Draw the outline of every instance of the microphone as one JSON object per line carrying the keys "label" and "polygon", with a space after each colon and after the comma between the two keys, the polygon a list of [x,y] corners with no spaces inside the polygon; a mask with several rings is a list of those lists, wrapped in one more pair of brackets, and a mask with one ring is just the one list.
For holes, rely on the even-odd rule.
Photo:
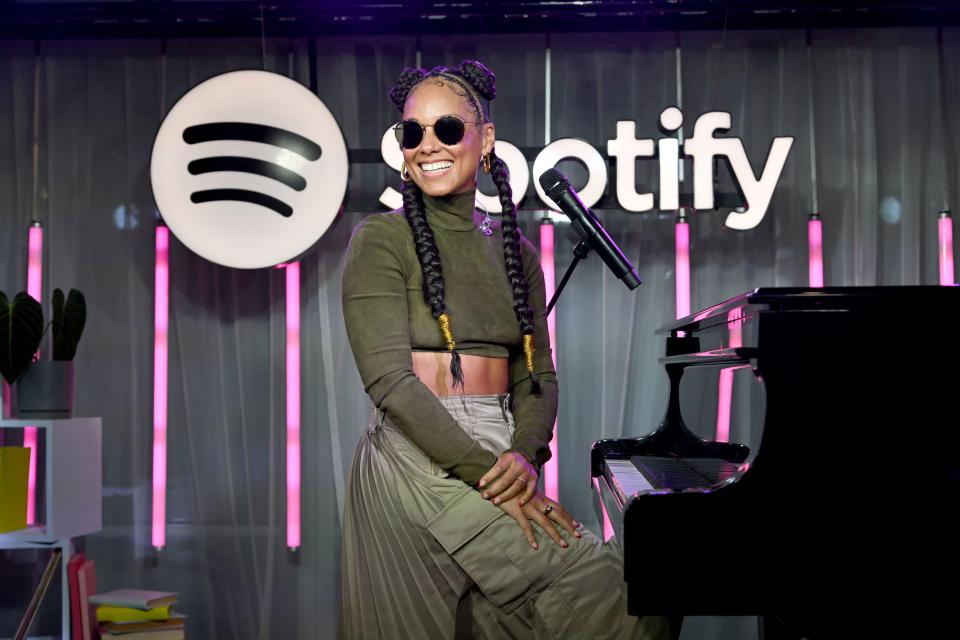
{"label": "microphone", "polygon": [[610,270],[631,290],[636,289],[642,282],[635,272],[633,266],[606,231],[593,212],[584,206],[571,186],[567,178],[554,167],[544,172],[539,178],[540,185],[548,197],[552,199],[570,220],[584,242],[599,254]]}

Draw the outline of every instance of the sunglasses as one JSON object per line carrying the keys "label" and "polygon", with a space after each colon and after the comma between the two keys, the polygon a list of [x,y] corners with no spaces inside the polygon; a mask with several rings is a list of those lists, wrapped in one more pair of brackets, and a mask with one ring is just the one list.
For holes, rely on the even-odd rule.
{"label": "sunglasses", "polygon": [[422,125],[418,121],[411,119],[401,121],[393,127],[397,140],[404,149],[415,149],[420,145],[425,134],[426,127],[433,127],[437,139],[446,146],[453,146],[459,143],[465,137],[465,124],[482,124],[482,122],[465,122],[455,115],[446,115],[437,119],[433,125]]}

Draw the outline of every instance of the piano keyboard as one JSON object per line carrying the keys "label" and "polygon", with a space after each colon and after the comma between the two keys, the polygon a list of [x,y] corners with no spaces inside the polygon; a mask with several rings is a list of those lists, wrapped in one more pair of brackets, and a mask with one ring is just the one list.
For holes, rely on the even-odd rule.
{"label": "piano keyboard", "polygon": [[706,489],[723,482],[737,474],[740,466],[721,459],[699,458],[682,458],[647,456],[633,456],[629,459],[614,459],[610,458],[606,459],[607,477],[610,485],[618,495],[621,504],[625,504],[628,498],[639,493],[664,490],[679,491],[690,489]]}
{"label": "piano keyboard", "polygon": [[646,477],[642,475],[630,460],[606,459],[606,465],[609,472],[607,476],[612,488],[616,492],[621,504],[625,503],[627,497],[642,492],[652,491],[654,488]]}

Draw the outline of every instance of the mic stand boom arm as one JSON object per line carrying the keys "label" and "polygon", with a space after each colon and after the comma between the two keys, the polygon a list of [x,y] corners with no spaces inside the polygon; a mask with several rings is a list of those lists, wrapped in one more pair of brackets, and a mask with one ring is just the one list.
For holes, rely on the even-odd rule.
{"label": "mic stand boom arm", "polygon": [[581,240],[574,247],[574,259],[568,267],[555,292],[546,308],[546,315],[549,316],[567,282],[578,264],[582,259],[586,258],[590,251],[590,246],[585,242]]}

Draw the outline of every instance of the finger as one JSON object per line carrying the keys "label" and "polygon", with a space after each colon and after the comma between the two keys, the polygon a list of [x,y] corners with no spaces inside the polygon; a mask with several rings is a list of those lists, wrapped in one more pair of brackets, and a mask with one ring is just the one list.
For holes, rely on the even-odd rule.
{"label": "finger", "polygon": [[498,460],[481,478],[478,483],[478,487],[483,487],[488,483],[501,474],[509,466],[506,462],[502,463]]}
{"label": "finger", "polygon": [[538,550],[538,546],[533,528],[530,524],[525,514],[521,512],[519,515],[509,514],[516,520],[528,542],[534,550]]}
{"label": "finger", "polygon": [[578,538],[583,537],[577,529],[576,524],[572,517],[561,507],[558,504],[551,513],[550,517],[553,522],[561,526],[569,533]]}
{"label": "finger", "polygon": [[523,506],[532,500],[537,490],[537,484],[536,479],[528,479],[526,489],[519,501],[520,506]]}
{"label": "finger", "polygon": [[494,504],[499,504],[508,500],[519,494],[524,490],[527,481],[525,476],[521,475],[508,487],[493,499]]}
{"label": "finger", "polygon": [[559,546],[566,549],[569,545],[560,535],[556,525],[548,516],[541,511],[538,511],[533,517],[538,523],[547,535]]}
{"label": "finger", "polygon": [[510,486],[524,471],[511,465],[507,467],[499,477],[486,487],[483,493],[483,498],[491,498],[498,495]]}

